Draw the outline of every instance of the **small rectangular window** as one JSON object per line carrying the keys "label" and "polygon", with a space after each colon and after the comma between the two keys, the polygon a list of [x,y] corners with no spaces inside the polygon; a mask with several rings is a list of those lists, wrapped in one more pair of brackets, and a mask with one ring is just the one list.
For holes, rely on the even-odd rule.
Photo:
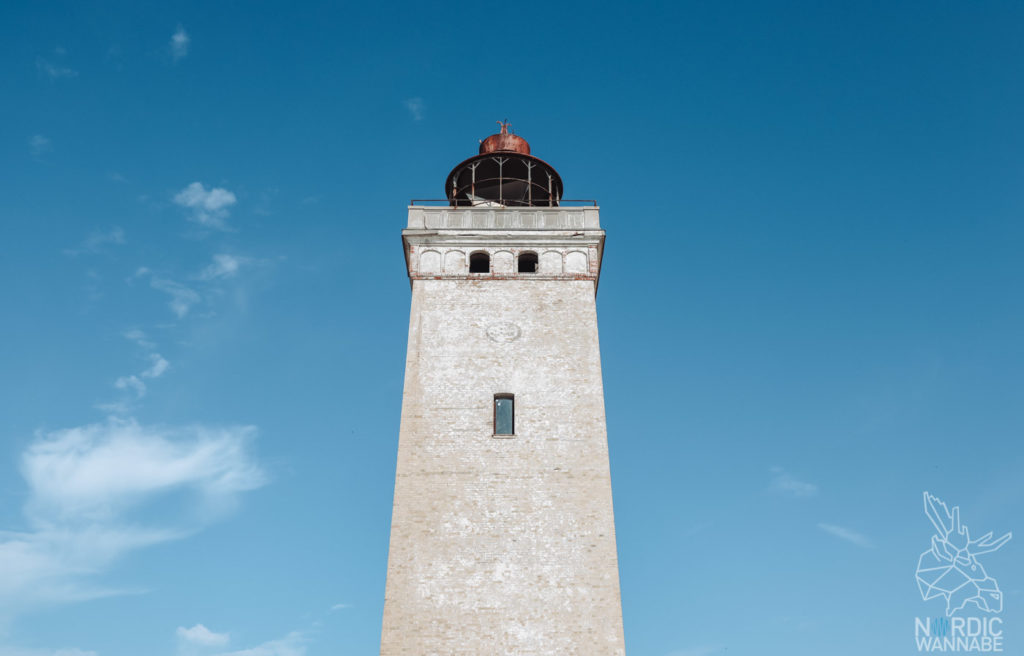
{"label": "small rectangular window", "polygon": [[514,396],[510,394],[499,394],[494,396],[494,435],[514,435]]}

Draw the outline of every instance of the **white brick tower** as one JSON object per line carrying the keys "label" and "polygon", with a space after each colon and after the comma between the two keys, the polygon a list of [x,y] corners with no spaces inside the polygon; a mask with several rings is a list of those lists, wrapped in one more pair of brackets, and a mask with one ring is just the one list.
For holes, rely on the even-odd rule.
{"label": "white brick tower", "polygon": [[381,643],[381,656],[590,656],[625,654],[595,299],[605,236],[595,207],[559,206],[563,184],[553,168],[529,154],[529,145],[502,125],[501,132],[482,142],[479,154],[454,168],[447,181],[448,206],[410,206],[403,242],[413,291]]}

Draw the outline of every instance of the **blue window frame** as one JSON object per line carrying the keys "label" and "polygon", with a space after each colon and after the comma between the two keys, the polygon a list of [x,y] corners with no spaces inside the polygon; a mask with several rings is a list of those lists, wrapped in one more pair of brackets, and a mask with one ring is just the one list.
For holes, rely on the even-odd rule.
{"label": "blue window frame", "polygon": [[514,395],[510,394],[497,394],[494,398],[494,435],[514,435],[514,416],[515,412],[514,407]]}

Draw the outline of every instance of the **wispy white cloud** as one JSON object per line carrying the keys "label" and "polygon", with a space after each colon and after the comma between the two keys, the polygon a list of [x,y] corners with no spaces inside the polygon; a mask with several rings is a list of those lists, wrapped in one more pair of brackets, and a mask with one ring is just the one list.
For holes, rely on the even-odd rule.
{"label": "wispy white cloud", "polygon": [[[121,376],[115,380],[114,387],[120,390],[134,393],[134,402],[146,396],[147,386],[143,379],[153,379],[161,377],[170,367],[170,362],[160,354],[153,351],[155,344],[148,340],[144,332],[138,329],[133,329],[122,333],[124,337],[140,346],[148,351],[149,366],[137,374]],[[133,409],[133,403],[126,398],[116,402],[103,404],[99,406],[102,410],[115,415],[125,415]]]}
{"label": "wispy white cloud", "polygon": [[229,214],[229,208],[237,202],[235,194],[224,188],[215,187],[208,190],[201,182],[193,182],[177,193],[173,199],[175,203],[189,210],[188,219],[207,227],[223,230],[228,230],[226,220]]}
{"label": "wispy white cloud", "polygon": [[180,640],[190,643],[205,646],[221,646],[226,645],[229,641],[229,633],[217,633],[210,630],[202,624],[197,624],[190,628],[178,627],[176,633]]}
{"label": "wispy white cloud", "polygon": [[252,211],[255,214],[263,216],[269,216],[274,213],[272,209],[274,202],[280,191],[278,187],[269,187],[258,192],[255,196]]}
{"label": "wispy white cloud", "polygon": [[151,366],[142,372],[141,372],[140,376],[146,378],[157,378],[161,376],[166,372],[170,365],[170,363],[158,353],[152,353],[150,356]]}
{"label": "wispy white cloud", "polygon": [[199,303],[202,299],[201,294],[177,281],[156,276],[148,267],[139,267],[130,279],[144,278],[149,277],[151,287],[166,294],[170,297],[167,305],[179,319],[184,318],[195,304]]}
{"label": "wispy white cloud", "polygon": [[137,399],[143,397],[146,393],[147,388],[144,382],[134,375],[130,375],[128,376],[122,376],[116,379],[114,386],[120,390],[130,390],[135,392]]}
{"label": "wispy white cloud", "polygon": [[817,523],[818,528],[829,534],[863,548],[873,548],[874,546],[870,539],[860,533],[848,528],[832,524],[824,523]]}
{"label": "wispy white cloud", "polygon": [[215,254],[212,259],[212,262],[199,273],[198,278],[202,280],[212,280],[235,277],[242,266],[251,262],[251,259],[246,257],[227,254]]}
{"label": "wispy white cloud", "polygon": [[37,158],[52,150],[52,143],[50,139],[40,134],[35,134],[29,138],[28,142],[32,155]]}
{"label": "wispy white cloud", "polygon": [[73,255],[97,253],[106,245],[122,245],[126,243],[124,230],[116,226],[107,231],[93,231],[82,243],[75,247],[66,249],[63,252],[68,255]]}
{"label": "wispy white cloud", "polygon": [[770,484],[770,489],[776,492],[787,496],[796,497],[810,497],[815,496],[818,492],[818,486],[812,483],[799,480],[781,468],[772,466],[771,471],[773,475]]}
{"label": "wispy white cloud", "polygon": [[404,106],[414,121],[420,121],[424,119],[425,115],[425,103],[421,97],[412,97],[403,101]]}
{"label": "wispy white cloud", "polygon": [[143,426],[129,419],[89,425],[39,435],[23,454],[21,471],[32,491],[28,509],[33,518],[107,520],[159,493],[184,488],[200,491],[207,500],[231,500],[240,492],[257,488],[264,484],[265,476],[248,454],[248,444],[256,433],[253,427],[214,428],[195,426],[174,429]]}
{"label": "wispy white cloud", "polygon": [[283,638],[266,642],[251,648],[217,654],[216,656],[305,656],[307,640],[303,632],[293,631]]}
{"label": "wispy white cloud", "polygon": [[98,403],[93,407],[112,417],[125,417],[130,415],[135,408],[132,402],[122,399],[123,400],[103,403]]}
{"label": "wispy white cloud", "polygon": [[188,34],[182,26],[178,25],[170,40],[170,46],[172,57],[176,61],[185,57],[188,53],[191,39]]}
{"label": "wispy white cloud", "polygon": [[238,255],[221,253],[213,255],[210,262],[197,273],[190,276],[191,280],[197,283],[194,288],[171,279],[158,276],[146,267],[140,267],[131,278],[149,278],[151,287],[170,296],[168,306],[180,320],[188,315],[192,307],[204,300],[208,301],[224,291],[217,284],[237,277],[244,268],[269,264],[269,261]]}
{"label": "wispy white cloud", "polygon": [[155,347],[155,344],[149,340],[145,332],[137,328],[128,330],[123,333],[123,337],[133,342],[146,349],[151,349]]}
{"label": "wispy white cloud", "polygon": [[[105,587],[95,581],[114,561],[139,548],[189,536],[232,509],[242,493],[265,485],[267,478],[248,450],[256,429],[247,426],[209,427],[199,425],[175,428],[141,425],[132,420],[111,419],[106,422],[39,434],[21,455],[21,472],[28,486],[28,499],[24,507],[29,530],[0,532],[0,620],[41,605],[85,600],[131,591]],[[163,504],[159,524],[141,524],[136,513],[154,502],[171,503],[174,511]]]}
{"label": "wispy white cloud", "polygon": [[354,606],[348,603],[338,603],[331,606],[330,611],[334,612],[351,608]]}
{"label": "wispy white cloud", "polygon": [[0,646],[0,656],[97,656],[97,652],[89,650],[83,650],[76,648],[51,649],[29,648],[22,648],[6,646]]}
{"label": "wispy white cloud", "polygon": [[169,295],[170,299],[168,305],[174,314],[180,319],[185,317],[189,312],[192,306],[201,301],[201,297],[198,292],[182,284],[172,280],[160,278],[153,276],[150,281],[151,287]]}
{"label": "wispy white cloud", "polygon": [[[41,57],[36,60],[37,70],[52,79],[75,77],[79,73],[69,67],[55,63]],[[63,54],[59,50],[57,54]]]}
{"label": "wispy white cloud", "polygon": [[[146,378],[152,379],[159,378],[169,369],[170,363],[158,353],[149,353],[150,366],[137,375],[121,376],[115,380],[114,387],[120,390],[134,392],[136,401],[145,396],[147,389],[146,383],[141,379]],[[122,414],[131,407],[128,403],[122,402],[118,404],[107,405],[107,409],[112,411],[116,414]]]}

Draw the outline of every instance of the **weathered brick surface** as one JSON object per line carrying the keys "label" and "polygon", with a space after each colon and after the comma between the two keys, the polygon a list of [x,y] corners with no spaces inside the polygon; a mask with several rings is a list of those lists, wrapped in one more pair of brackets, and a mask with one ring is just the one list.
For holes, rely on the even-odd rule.
{"label": "weathered brick surface", "polygon": [[[412,303],[381,648],[385,656],[476,655],[623,655],[624,648],[595,301],[595,284],[600,262],[591,260],[586,276],[447,275],[436,278],[418,275],[416,251],[424,244],[445,252],[445,242],[476,241],[479,247],[518,253],[524,236],[511,231],[486,235],[406,233],[406,242],[413,282]],[[515,394],[515,437],[493,437],[493,396],[499,393]],[[543,236],[550,248],[598,254],[603,232],[590,230],[581,248],[578,233]]]}

